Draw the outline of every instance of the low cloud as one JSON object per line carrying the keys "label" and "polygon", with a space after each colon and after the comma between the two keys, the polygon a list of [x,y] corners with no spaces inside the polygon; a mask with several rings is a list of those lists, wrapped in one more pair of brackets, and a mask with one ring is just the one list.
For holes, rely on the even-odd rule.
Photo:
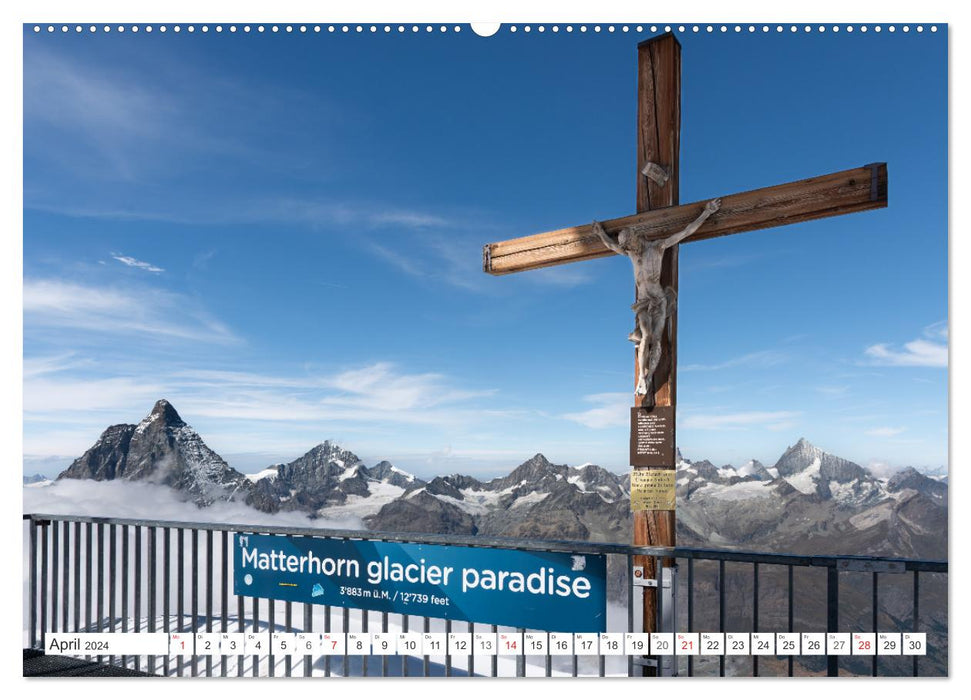
{"label": "low cloud", "polygon": [[125,374],[112,375],[100,366],[86,367],[83,375],[74,371],[81,358],[68,362],[58,356],[33,362],[37,369],[24,379],[25,449],[34,454],[81,454],[110,423],[137,422],[158,398],[168,398],[186,419],[212,440],[214,449],[223,444],[233,450],[292,449],[314,444],[326,438],[359,433],[369,442],[411,432],[411,427],[422,427],[445,434],[508,419],[504,411],[489,411],[486,402],[496,392],[464,387],[451,376],[434,373],[409,373],[391,362],[379,362],[334,372],[276,375],[202,368],[159,373],[151,367],[129,368]]}
{"label": "low cloud", "polygon": [[796,424],[792,421],[802,414],[798,412],[788,411],[753,411],[745,412],[706,414],[689,414],[682,420],[681,427],[699,430],[726,430],[750,428],[758,428],[778,431],[792,428]]}
{"label": "low cloud", "polygon": [[738,367],[749,367],[753,366],[762,367],[782,364],[787,358],[784,354],[770,350],[765,350],[734,357],[719,363],[705,364],[698,363],[680,366],[679,371],[715,371]]}
{"label": "low cloud", "polygon": [[553,267],[551,268],[544,268],[529,272],[525,278],[535,283],[545,285],[564,288],[573,287],[589,283],[592,279],[591,275],[585,271],[571,267]]}
{"label": "low cloud", "polygon": [[561,417],[593,429],[599,429],[626,426],[630,423],[630,395],[623,393],[604,393],[585,396],[583,400],[596,406],[584,412],[566,414]]}
{"label": "low cloud", "polygon": [[258,511],[242,503],[217,502],[206,508],[200,508],[191,502],[183,501],[177,491],[162,485],[120,480],[104,481],[65,479],[48,486],[23,489],[23,512],[68,515],[163,520],[178,522],[193,522],[273,525],[322,528],[363,529],[361,522],[355,518],[310,520],[306,515],[297,512],[269,514]]}
{"label": "low cloud", "polygon": [[848,386],[826,385],[822,385],[815,388],[816,391],[827,396],[844,396],[850,388]]}
{"label": "low cloud", "polygon": [[864,353],[867,359],[866,364],[886,366],[911,367],[948,368],[948,331],[946,322],[939,322],[924,328],[923,337],[904,344],[902,349],[895,349],[892,345],[884,343],[871,345],[865,349]]}
{"label": "low cloud", "polygon": [[892,437],[905,431],[907,429],[900,427],[879,427],[864,431],[867,436],[881,437]]}

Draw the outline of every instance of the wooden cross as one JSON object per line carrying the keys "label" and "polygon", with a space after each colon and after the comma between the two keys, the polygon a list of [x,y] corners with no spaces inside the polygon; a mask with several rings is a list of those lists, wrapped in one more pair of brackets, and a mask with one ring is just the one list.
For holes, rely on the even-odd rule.
{"label": "wooden cross", "polygon": [[[681,107],[681,45],[673,35],[665,34],[638,44],[636,214],[601,222],[609,236],[635,223],[648,239],[664,238],[685,228],[701,214],[705,201],[679,206],[679,162]],[[879,163],[800,181],[722,197],[721,207],[685,243],[887,206],[887,171],[885,163]],[[486,245],[483,254],[483,270],[495,276],[612,255],[588,224]],[[670,444],[674,446],[674,408],[676,404],[676,345],[677,325],[676,312],[662,342],[662,356],[653,377],[653,399],[635,395],[635,406],[670,407]],[[633,545],[675,546],[675,510],[642,510],[634,512]],[[678,289],[678,247],[666,250],[660,284]],[[655,631],[656,588],[644,587],[643,631]],[[653,557],[644,557],[635,562],[635,568],[643,567],[645,579],[655,578]],[[676,469],[674,455],[660,469]]]}

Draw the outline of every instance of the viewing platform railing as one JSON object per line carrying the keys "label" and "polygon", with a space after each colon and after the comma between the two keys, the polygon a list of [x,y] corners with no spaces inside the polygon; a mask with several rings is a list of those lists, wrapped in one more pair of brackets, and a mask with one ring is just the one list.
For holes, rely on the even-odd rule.
{"label": "viewing platform railing", "polygon": [[662,576],[657,630],[665,632],[926,632],[926,656],[791,656],[781,655],[636,657],[611,655],[531,656],[285,655],[87,657],[109,664],[166,676],[634,676],[646,666],[660,667],[660,675],[947,675],[947,562],[864,556],[809,556],[681,547],[664,548],[602,543],[465,536],[379,533],[365,531],[30,514],[24,516],[26,596],[24,647],[42,650],[45,633],[100,632],[490,632],[527,630],[401,614],[234,595],[232,581],[233,533],[307,536],[323,538],[506,549],[535,552],[606,555],[608,562],[608,632],[641,632],[640,588],[630,583],[636,557],[652,557]]}

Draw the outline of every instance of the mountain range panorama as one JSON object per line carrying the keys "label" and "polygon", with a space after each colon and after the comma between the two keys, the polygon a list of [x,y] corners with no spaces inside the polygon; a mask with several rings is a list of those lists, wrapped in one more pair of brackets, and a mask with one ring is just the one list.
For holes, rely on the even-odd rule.
{"label": "mountain range panorama", "polygon": [[[553,464],[539,453],[504,476],[485,481],[466,475],[437,476],[427,482],[384,461],[368,468],[355,454],[327,440],[290,463],[271,465],[257,474],[242,475],[212,450],[163,398],[140,423],[109,426],[94,445],[59,475],[58,479],[131,480],[170,486],[203,508],[219,500],[241,501],[263,512],[298,511],[313,517],[336,514],[357,516],[374,531],[421,532],[626,542],[630,533],[629,475],[617,475],[591,463],[575,467]],[[784,547],[786,552],[825,553],[837,544],[840,551],[935,558],[946,556],[947,484],[908,468],[883,481],[861,466],[821,450],[802,438],[769,468],[754,459],[738,468],[718,467],[706,460],[692,462],[677,454],[678,543],[711,546]]]}

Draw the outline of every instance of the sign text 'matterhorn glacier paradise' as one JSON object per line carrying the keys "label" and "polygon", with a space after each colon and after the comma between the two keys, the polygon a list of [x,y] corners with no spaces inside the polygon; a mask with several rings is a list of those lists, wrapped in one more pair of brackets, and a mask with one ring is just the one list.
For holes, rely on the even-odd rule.
{"label": "sign text 'matterhorn glacier paradise'", "polygon": [[433,617],[560,632],[603,632],[606,628],[606,564],[604,556],[504,549],[272,535],[237,535],[234,551],[234,592],[239,595]]}

